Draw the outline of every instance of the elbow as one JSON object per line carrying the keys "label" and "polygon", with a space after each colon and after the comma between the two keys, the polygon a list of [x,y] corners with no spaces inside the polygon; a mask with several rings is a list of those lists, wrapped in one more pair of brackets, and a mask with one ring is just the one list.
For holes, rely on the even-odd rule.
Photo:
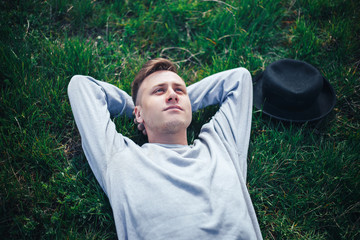
{"label": "elbow", "polygon": [[86,77],[82,75],[75,75],[70,79],[67,90],[69,96],[72,92],[74,92],[81,88],[81,87],[86,81]]}
{"label": "elbow", "polygon": [[250,72],[245,68],[241,67],[236,69],[238,75],[237,79],[240,81],[245,82],[247,84],[252,83],[252,78]]}
{"label": "elbow", "polygon": [[235,91],[240,91],[240,92],[249,94],[251,97],[252,95],[253,88],[252,77],[249,71],[246,69],[242,67],[235,69],[234,77],[236,80],[232,83],[234,84],[233,86]]}
{"label": "elbow", "polygon": [[239,84],[242,88],[245,88],[249,90],[247,91],[252,91],[252,78],[251,74],[246,68],[240,67],[241,68],[237,68],[237,75],[236,79],[238,80]]}
{"label": "elbow", "polygon": [[250,73],[246,68],[240,67],[232,70],[231,75],[231,77],[227,79],[229,80],[232,87],[233,88],[237,88],[245,86],[247,87],[252,86],[252,78]]}

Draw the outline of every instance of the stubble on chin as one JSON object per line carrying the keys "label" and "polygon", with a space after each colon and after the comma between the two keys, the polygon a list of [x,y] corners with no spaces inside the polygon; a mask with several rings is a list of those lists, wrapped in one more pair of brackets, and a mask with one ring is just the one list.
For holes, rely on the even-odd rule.
{"label": "stubble on chin", "polygon": [[168,134],[173,134],[177,133],[185,128],[185,130],[188,126],[188,124],[182,121],[181,121],[173,120],[175,121],[170,121],[163,124],[162,128],[162,132]]}

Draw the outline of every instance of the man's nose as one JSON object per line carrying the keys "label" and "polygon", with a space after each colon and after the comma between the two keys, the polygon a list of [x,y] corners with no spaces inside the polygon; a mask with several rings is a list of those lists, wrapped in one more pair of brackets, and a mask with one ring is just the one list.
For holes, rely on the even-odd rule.
{"label": "man's nose", "polygon": [[178,96],[176,92],[172,89],[169,89],[169,92],[167,98],[167,102],[178,102]]}

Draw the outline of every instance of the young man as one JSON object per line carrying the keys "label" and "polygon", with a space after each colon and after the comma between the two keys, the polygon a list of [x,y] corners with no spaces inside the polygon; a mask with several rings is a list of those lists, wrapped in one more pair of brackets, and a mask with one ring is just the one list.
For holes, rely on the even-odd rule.
{"label": "young man", "polygon": [[[215,74],[187,87],[182,79],[177,75],[175,66],[167,59],[154,59],[145,64],[133,82],[132,97],[113,85],[85,76],[74,76],[69,84],[68,93],[75,119],[81,135],[84,152],[99,183],[107,195],[111,204],[119,239],[262,239],[261,233],[246,185],[247,155],[250,134],[252,110],[252,83],[250,73],[242,67]],[[117,132],[110,116],[125,114],[130,117],[134,114],[140,130],[146,132],[149,142],[141,146]],[[220,108],[210,121],[203,126],[198,138],[192,145],[187,145],[186,130],[191,121],[192,112],[213,104],[220,104]]]}

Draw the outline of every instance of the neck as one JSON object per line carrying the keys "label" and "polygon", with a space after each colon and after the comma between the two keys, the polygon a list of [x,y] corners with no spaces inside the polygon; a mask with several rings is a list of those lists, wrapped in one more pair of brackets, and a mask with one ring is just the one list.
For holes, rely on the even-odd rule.
{"label": "neck", "polygon": [[170,144],[188,145],[187,138],[187,134],[186,130],[183,131],[175,133],[157,133],[155,134],[151,132],[147,132],[148,138],[148,142],[151,143]]}

